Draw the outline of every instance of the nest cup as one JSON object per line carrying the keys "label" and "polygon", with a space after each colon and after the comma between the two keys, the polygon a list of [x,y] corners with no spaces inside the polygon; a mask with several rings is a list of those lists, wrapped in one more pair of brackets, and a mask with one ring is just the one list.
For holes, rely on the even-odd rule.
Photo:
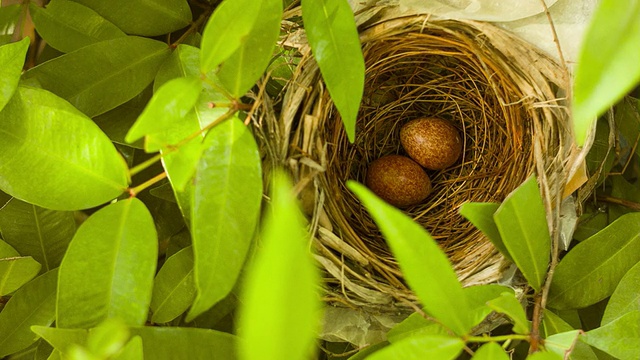
{"label": "nest cup", "polygon": [[396,313],[415,310],[418,301],[403,280],[399,268],[378,228],[362,205],[346,187],[347,179],[365,183],[367,167],[375,159],[391,154],[404,154],[399,133],[402,125],[416,118],[437,117],[447,120],[459,130],[464,145],[461,157],[452,167],[439,171],[428,171],[434,190],[424,202],[402,210],[425,228],[447,253],[464,285],[488,283],[501,279],[507,263],[480,231],[459,214],[460,206],[466,202],[500,202],[532,173],[537,175],[547,210],[553,212],[555,201],[562,192],[566,181],[565,160],[571,149],[567,110],[557,96],[567,79],[566,71],[546,55],[527,43],[492,25],[468,21],[430,21],[425,15],[378,21],[360,32],[366,67],[364,94],[358,118],[355,142],[349,143],[340,118],[321,80],[319,69],[308,49],[302,49],[303,57],[286,89],[279,116],[275,115],[269,99],[263,99],[255,118],[257,134],[265,154],[265,175],[274,166],[285,166],[291,170],[304,208],[310,218],[316,258],[326,271],[326,300],[333,304],[379,313]]}

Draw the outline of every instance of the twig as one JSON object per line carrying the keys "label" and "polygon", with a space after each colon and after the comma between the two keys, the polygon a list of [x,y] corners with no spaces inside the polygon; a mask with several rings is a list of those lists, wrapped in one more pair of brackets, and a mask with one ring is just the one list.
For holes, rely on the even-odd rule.
{"label": "twig", "polygon": [[624,199],[614,197],[607,195],[597,195],[596,199],[599,201],[605,202],[609,203],[623,206],[635,211],[640,211],[640,203],[635,202]]}
{"label": "twig", "polygon": [[130,197],[135,197],[141,192],[147,188],[166,178],[167,177],[167,173],[166,172],[162,172],[162,173],[133,188],[129,188],[128,192],[129,192]]}

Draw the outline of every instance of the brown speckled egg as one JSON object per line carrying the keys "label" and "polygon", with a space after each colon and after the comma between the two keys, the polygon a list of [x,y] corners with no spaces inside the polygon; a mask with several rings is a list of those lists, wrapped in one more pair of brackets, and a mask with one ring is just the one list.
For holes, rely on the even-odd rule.
{"label": "brown speckled egg", "polygon": [[417,204],[424,200],[431,191],[431,182],[425,171],[414,161],[407,157],[398,155],[389,155],[371,162],[367,171],[366,184],[374,193],[389,203],[397,207],[405,207]]}
{"label": "brown speckled egg", "polygon": [[401,143],[407,153],[411,158],[424,167],[431,170],[441,170],[451,166],[458,160],[462,152],[463,144],[459,133],[455,126],[448,121],[438,118],[419,118],[411,121],[404,125],[400,132],[400,137]]}

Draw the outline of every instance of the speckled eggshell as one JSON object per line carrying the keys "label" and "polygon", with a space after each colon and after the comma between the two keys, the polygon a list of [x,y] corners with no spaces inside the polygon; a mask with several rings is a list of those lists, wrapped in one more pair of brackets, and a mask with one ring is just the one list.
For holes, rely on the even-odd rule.
{"label": "speckled eggshell", "polygon": [[367,171],[366,184],[374,193],[389,203],[397,207],[406,207],[417,204],[424,200],[431,191],[431,182],[425,171],[414,161],[407,157],[398,155],[389,155],[371,162]]}
{"label": "speckled eggshell", "polygon": [[449,167],[456,163],[462,152],[462,141],[458,130],[448,121],[438,118],[421,118],[410,121],[401,128],[400,135],[401,144],[409,156],[423,167],[432,170],[441,170]]}

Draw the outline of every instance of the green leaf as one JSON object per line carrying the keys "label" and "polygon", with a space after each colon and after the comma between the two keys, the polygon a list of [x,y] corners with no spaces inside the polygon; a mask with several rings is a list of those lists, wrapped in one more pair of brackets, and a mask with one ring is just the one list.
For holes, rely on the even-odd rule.
{"label": "green leaf", "polygon": [[[20,255],[13,247],[1,239],[0,240],[0,259],[4,258],[13,257],[19,257]],[[0,212],[0,221],[3,218]]]}
{"label": "green leaf", "polygon": [[254,262],[247,271],[247,277],[244,286],[238,324],[239,334],[245,341],[240,344],[239,352],[241,359],[303,359],[309,357],[320,323],[320,298],[317,290],[320,283],[320,277],[311,257],[303,219],[293,194],[290,181],[279,171],[272,181],[271,208],[264,225],[260,246]]}
{"label": "green leaf", "polygon": [[372,354],[366,360],[380,360],[395,359],[412,360],[435,359],[442,360],[455,359],[460,353],[464,347],[464,343],[461,339],[454,337],[439,335],[422,334],[416,336],[410,337],[390,345]]}
{"label": "green leaf", "polygon": [[25,58],[30,42],[28,37],[18,42],[0,46],[0,69],[0,111],[2,110],[12,97],[18,85],[25,60]]}
{"label": "green leaf", "polygon": [[[546,338],[559,333],[565,333],[574,329],[574,328],[553,312],[545,309],[544,313],[543,322],[544,334]],[[583,342],[578,341],[569,356],[569,360],[597,360],[598,358],[590,346]]]}
{"label": "green leaf", "polygon": [[353,14],[348,2],[344,0],[302,0],[302,14],[307,37],[315,58],[319,66],[331,98],[341,116],[349,141],[353,142],[355,137],[356,120],[364,88],[364,81],[365,65],[358,34]]}
{"label": "green leaf", "polygon": [[574,128],[577,145],[582,145],[586,138],[587,133],[596,117],[627,94],[640,80],[640,53],[637,48],[640,41],[640,2],[635,1],[624,3],[614,0],[602,0],[592,18],[576,64],[572,106]]}
{"label": "green leaf", "polygon": [[513,320],[514,325],[513,327],[513,331],[519,334],[529,334],[529,323],[525,311],[520,303],[513,293],[506,292],[501,294],[501,296],[488,302],[488,306],[497,312],[506,315]]}
{"label": "green leaf", "polygon": [[129,325],[140,325],[146,323],[158,253],[156,232],[152,217],[142,202],[135,198],[117,202],[101,209],[88,218],[79,228],[70,245],[60,267],[57,306],[57,326],[63,328],[86,328],[94,326],[107,318],[119,318]]}
{"label": "green leaf", "polygon": [[547,337],[544,343],[546,349],[550,352],[560,355],[564,359],[570,354],[576,343],[580,334],[581,330],[572,330],[564,332],[555,334]]}
{"label": "green leaf", "polygon": [[89,330],[83,329],[65,329],[42,326],[32,326],[31,331],[41,337],[54,347],[54,349],[63,354],[67,352],[72,345],[78,345],[85,346],[89,334]]}
{"label": "green leaf", "polygon": [[474,360],[509,360],[509,356],[502,347],[498,344],[493,342],[486,343],[477,350],[472,358]]}
{"label": "green leaf", "polygon": [[549,294],[548,305],[556,309],[571,309],[587,307],[611,295],[621,279],[628,270],[640,261],[640,213],[629,213],[621,217],[595,235],[579,243],[570,251],[565,256],[556,267]]}
{"label": "green leaf", "polygon": [[252,7],[260,8],[258,16],[246,40],[240,46],[221,66],[218,75],[219,79],[233,97],[239,98],[247,92],[263,74],[271,59],[276,42],[280,34],[280,26],[283,9],[282,0],[264,0],[256,4],[251,4]]}
{"label": "green leaf", "polygon": [[600,324],[605,325],[631,311],[640,310],[640,262],[638,262],[623,276],[608,302]]}
{"label": "green leaf", "polygon": [[25,285],[17,291],[9,300],[0,313],[0,358],[26,348],[32,344],[37,340],[38,336],[31,332],[30,327],[33,325],[49,326],[55,320],[55,301],[56,295],[57,269],[48,272],[36,278]]}
{"label": "green leaf", "polygon": [[581,337],[581,340],[621,360],[636,360],[640,351],[640,311],[632,311],[614,320],[606,325],[587,332],[586,334]]}
{"label": "green leaf", "polygon": [[551,352],[545,352],[541,351],[530,355],[525,359],[528,360],[561,360],[564,358],[563,357],[555,353]]}
{"label": "green leaf", "polygon": [[134,143],[128,143],[124,140],[126,135],[146,106],[153,94],[152,86],[148,86],[143,91],[127,102],[103,114],[93,118],[94,121],[100,128],[114,143],[124,145],[139,149],[144,149],[144,142],[141,140]]}
{"label": "green leaf", "polygon": [[41,265],[30,256],[28,257],[17,257],[0,259],[0,296],[5,296],[15,291],[34,278],[40,272]]}
{"label": "green leaf", "polygon": [[346,184],[357,196],[369,211],[384,236],[397,260],[409,286],[413,289],[428,313],[459,335],[465,335],[473,326],[472,312],[461,286],[447,257],[437,244],[426,231],[399,210],[375,196],[369,189],[358,183],[351,181]]}
{"label": "green leaf", "polygon": [[49,210],[13,198],[0,211],[0,230],[4,239],[24,256],[31,256],[43,266],[44,272],[59,266],[66,249],[76,230],[76,225],[73,212]]}
{"label": "green leaf", "polygon": [[417,313],[414,313],[388,331],[387,338],[390,343],[394,343],[406,338],[415,336],[418,334],[443,335],[447,335],[447,329],[441,325],[431,320],[426,319],[421,315]]}
{"label": "green leaf", "polygon": [[195,266],[194,271],[195,281],[198,293],[188,316],[189,321],[204,312],[227,295],[233,287],[244,263],[259,217],[262,192],[261,160],[255,140],[245,125],[238,118],[233,118],[218,125],[209,131],[204,144],[205,148],[197,168],[192,196],[191,217]]}
{"label": "green leaf", "polygon": [[189,328],[167,327],[132,327],[130,329],[132,336],[139,336],[142,338],[144,353],[146,359],[160,360],[173,360],[177,358],[181,358],[193,360],[209,360],[213,359],[228,360],[233,360],[237,358],[236,351],[238,340],[236,336],[226,333],[207,329]]}
{"label": "green leaf", "polygon": [[495,213],[494,218],[506,248],[514,261],[529,283],[536,291],[540,291],[546,275],[551,247],[551,242],[543,203],[538,188],[535,176],[532,176],[511,193]]}
{"label": "green leaf", "polygon": [[28,78],[36,78],[44,89],[48,90],[67,100],[77,108],[92,118],[106,112],[128,101],[141,92],[153,79],[160,66],[170,54],[170,49],[165,43],[150,39],[130,36],[103,41],[89,45],[41,64],[30,70],[24,75]]}
{"label": "green leaf", "polygon": [[126,344],[130,336],[129,330],[125,324],[120,320],[116,319],[107,319],[98,326],[90,330],[86,343],[86,347],[90,352],[92,354],[103,359],[112,357],[118,353]]}
{"label": "green leaf", "polygon": [[129,131],[125,139],[127,142],[131,143],[141,138],[146,136],[145,149],[148,152],[154,152],[170,144],[165,144],[161,135],[159,141],[155,139],[153,135],[166,132],[172,130],[176,123],[180,123],[187,114],[194,106],[202,90],[201,81],[199,78],[187,77],[173,79],[165,83],[156,91],[148,104],[136,122]]}
{"label": "green leaf", "polygon": [[468,220],[485,235],[500,252],[504,256],[511,261],[512,261],[510,254],[505,246],[499,231],[493,217],[495,213],[499,208],[501,204],[493,203],[464,203],[460,208],[460,214]]}
{"label": "green leaf", "polygon": [[32,3],[29,5],[30,13],[39,35],[52,47],[62,52],[67,53],[97,42],[127,36],[120,29],[91,9],[76,2],[65,0],[52,0],[44,9]]}
{"label": "green leaf", "polygon": [[142,338],[140,336],[136,336],[131,338],[131,340],[126,344],[121,353],[117,356],[117,360],[144,360],[144,355]]}
{"label": "green leaf", "polygon": [[155,278],[153,290],[153,294],[150,307],[153,314],[151,321],[155,323],[165,323],[174,319],[184,312],[192,304],[196,294],[196,290],[193,277],[193,248],[189,246],[167,259]]}
{"label": "green leaf", "polygon": [[[171,131],[156,135],[156,140],[169,144],[174,144],[179,142],[211,124],[228,111],[225,107],[210,106],[215,103],[228,102],[227,98],[204,81],[202,91],[194,107],[181,122],[175,124]],[[187,189],[203,150],[200,141],[204,136],[204,132],[202,137],[198,137],[190,142],[181,146],[178,150],[161,151],[163,158],[163,164],[167,173],[172,186],[176,192],[176,197],[185,217],[190,217],[190,205],[182,199],[188,198],[189,189]],[[172,79],[180,77],[199,77],[200,50],[194,47],[180,44],[170,58],[163,64],[156,77],[153,88],[157,89]],[[221,87],[213,75],[209,75],[208,79]]]}
{"label": "green leaf", "polygon": [[481,323],[493,310],[488,304],[488,302],[501,297],[503,293],[514,295],[513,289],[505,286],[494,284],[486,284],[482,285],[478,285],[462,288],[472,311],[474,321],[473,322],[474,326]]}
{"label": "green leaf", "polygon": [[0,115],[0,189],[13,196],[27,202],[46,208],[58,210],[74,210],[94,207],[117,197],[128,187],[128,170],[125,162],[113,145],[94,123],[67,102],[44,90],[34,88],[20,87]]}
{"label": "green leaf", "polygon": [[261,6],[257,6],[253,0],[225,0],[216,7],[214,12],[208,21],[203,32],[201,44],[201,56],[200,69],[202,73],[207,73],[216,69],[222,62],[226,60],[246,42],[251,31],[258,16]]}
{"label": "green leaf", "polygon": [[17,25],[21,18],[24,8],[21,4],[17,3],[16,4],[8,5],[3,4],[0,8],[0,46],[11,42],[16,30],[18,27]]}
{"label": "green leaf", "polygon": [[72,0],[86,6],[92,9],[117,26],[126,33],[145,36],[155,36],[170,33],[185,27],[192,21],[192,15],[187,0],[156,0],[152,1],[140,0],[117,0],[105,1],[83,0]]}

